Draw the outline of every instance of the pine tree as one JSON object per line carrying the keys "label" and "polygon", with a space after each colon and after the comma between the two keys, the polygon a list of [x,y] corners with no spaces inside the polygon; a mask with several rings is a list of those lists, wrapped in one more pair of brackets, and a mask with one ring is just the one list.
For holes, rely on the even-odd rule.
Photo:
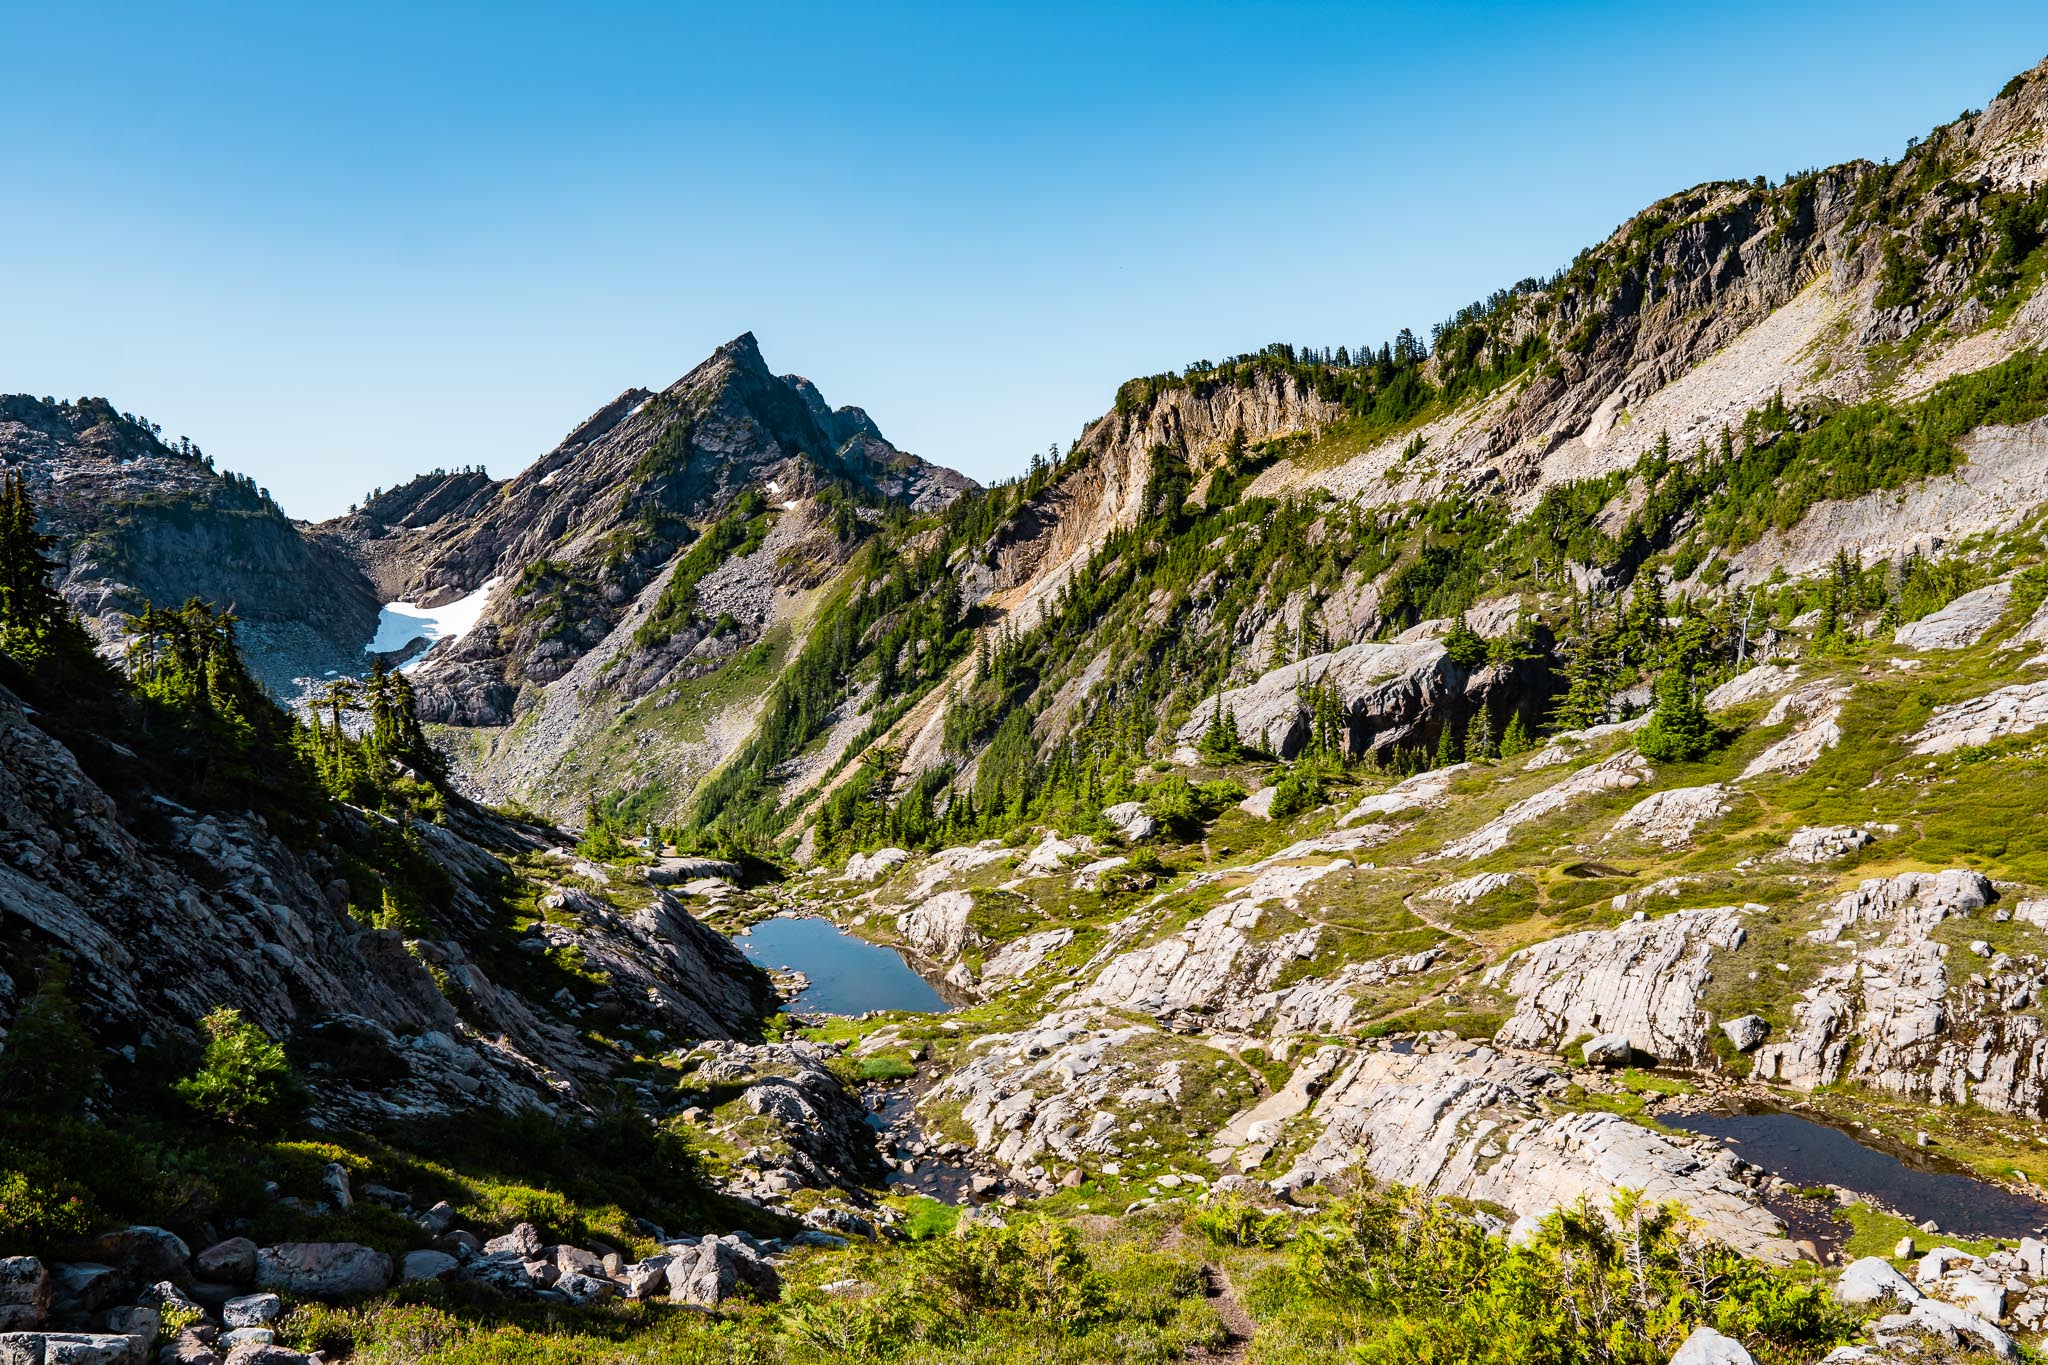
{"label": "pine tree", "polygon": [[1719,735],[1696,696],[1691,678],[1681,669],[1671,668],[1660,675],[1657,684],[1657,703],[1649,721],[1638,734],[1636,744],[1638,751],[1655,762],[1680,762],[1695,759],[1709,752],[1719,742]]}
{"label": "pine tree", "polygon": [[1508,723],[1503,732],[1500,743],[1500,753],[1503,758],[1511,758],[1527,751],[1534,746],[1520,712],[1512,713]]}
{"label": "pine tree", "polygon": [[1464,747],[1466,758],[1474,760],[1495,757],[1495,746],[1490,708],[1482,703],[1475,712],[1468,726],[1465,738]]}
{"label": "pine tree", "polygon": [[22,474],[10,474],[0,486],[0,650],[24,659],[43,657],[71,623],[69,612],[51,582],[55,566],[49,555],[55,538],[38,531],[36,513]]}
{"label": "pine tree", "polygon": [[1454,727],[1447,719],[1440,729],[1433,767],[1440,768],[1451,766],[1459,761]]}

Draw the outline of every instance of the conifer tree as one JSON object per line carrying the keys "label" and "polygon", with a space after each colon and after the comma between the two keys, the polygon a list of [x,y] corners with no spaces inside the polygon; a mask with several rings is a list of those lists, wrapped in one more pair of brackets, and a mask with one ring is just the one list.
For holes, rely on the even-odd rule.
{"label": "conifer tree", "polygon": [[1503,758],[1511,758],[1528,751],[1534,745],[1521,715],[1518,711],[1511,715],[1500,740],[1500,753]]}
{"label": "conifer tree", "polygon": [[27,660],[45,655],[70,621],[69,613],[51,581],[56,566],[49,556],[55,538],[38,531],[35,508],[28,494],[24,476],[10,473],[0,487],[0,650]]}
{"label": "conifer tree", "polygon": [[1637,735],[1637,751],[1654,761],[1677,762],[1699,758],[1711,750],[1719,740],[1719,735],[1697,697],[1690,677],[1682,668],[1671,668],[1660,675],[1657,684],[1657,703],[1649,721]]}

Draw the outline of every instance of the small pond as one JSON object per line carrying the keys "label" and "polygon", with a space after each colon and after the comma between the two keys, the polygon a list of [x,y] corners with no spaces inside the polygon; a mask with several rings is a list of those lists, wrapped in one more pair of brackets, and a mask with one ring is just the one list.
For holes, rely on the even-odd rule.
{"label": "small pond", "polygon": [[1729,1114],[1665,1114],[1660,1119],[1671,1126],[1723,1139],[1743,1159],[1796,1186],[1836,1185],[1870,1197],[1918,1222],[1933,1219],[1943,1231],[1963,1236],[2013,1238],[2037,1233],[2048,1224],[2048,1203],[2011,1192],[1972,1177],[1926,1164],[1911,1164],[1883,1150],[1867,1146],[1842,1130],[1783,1111]]}
{"label": "small pond", "polygon": [[[954,1204],[970,1203],[974,1170],[963,1164],[933,1155],[918,1158],[915,1170],[906,1173],[892,1166],[886,1182],[892,1193],[919,1194]],[[906,1084],[879,1088],[870,1100],[869,1126],[891,1135],[899,1149],[924,1136],[915,1108],[915,1094]]]}
{"label": "small pond", "polygon": [[745,956],[764,968],[800,971],[811,983],[791,1004],[798,1011],[853,1015],[875,1010],[942,1012],[950,1008],[933,986],[909,967],[898,952],[860,940],[820,917],[766,919],[734,937]]}

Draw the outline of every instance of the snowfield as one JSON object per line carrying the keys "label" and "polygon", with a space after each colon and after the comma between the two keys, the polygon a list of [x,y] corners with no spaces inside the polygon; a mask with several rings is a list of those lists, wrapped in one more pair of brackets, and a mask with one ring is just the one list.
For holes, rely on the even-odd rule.
{"label": "snowfield", "polygon": [[[459,639],[474,627],[482,614],[490,593],[503,579],[493,577],[475,591],[439,607],[424,607],[402,601],[389,602],[381,606],[376,634],[365,647],[365,653],[387,653],[400,650],[418,640],[425,640],[431,645],[440,641]],[[426,650],[400,666],[407,670],[414,668],[426,657]]]}

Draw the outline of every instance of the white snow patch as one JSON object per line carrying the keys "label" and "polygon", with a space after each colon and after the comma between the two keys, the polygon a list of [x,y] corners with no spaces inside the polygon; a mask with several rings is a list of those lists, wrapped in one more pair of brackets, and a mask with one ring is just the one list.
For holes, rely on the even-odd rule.
{"label": "white snow patch", "polygon": [[[493,577],[472,593],[437,607],[423,607],[404,601],[387,602],[380,610],[378,626],[375,636],[365,647],[365,653],[385,653],[400,650],[418,639],[433,643],[460,638],[474,628],[481,616],[491,592],[503,579]],[[426,657],[423,652],[401,667],[411,669]]]}

